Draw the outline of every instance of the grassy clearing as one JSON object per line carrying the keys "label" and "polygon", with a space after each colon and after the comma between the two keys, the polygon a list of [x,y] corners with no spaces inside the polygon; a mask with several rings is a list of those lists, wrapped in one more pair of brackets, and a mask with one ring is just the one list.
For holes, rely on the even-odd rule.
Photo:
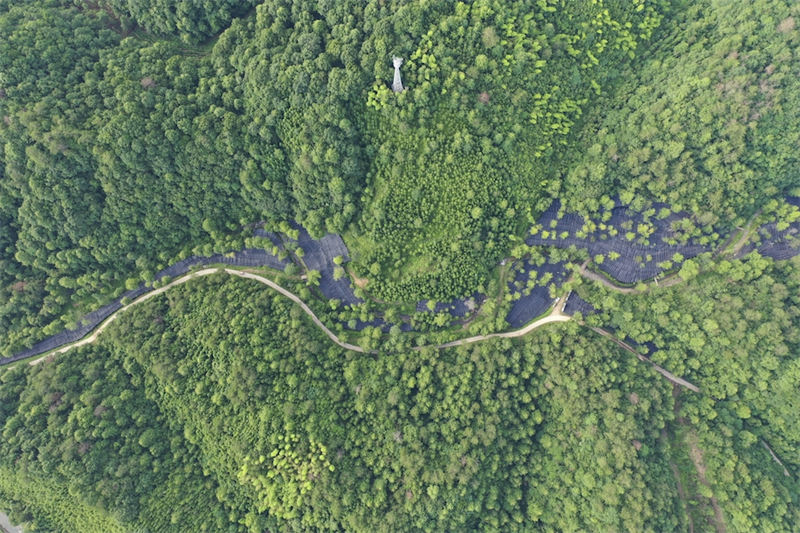
{"label": "grassy clearing", "polygon": [[697,435],[684,418],[679,417],[669,426],[667,434],[668,440],[669,460],[676,477],[689,524],[694,531],[715,531],[722,533],[726,531],[724,518],[706,477],[702,453],[698,445]]}

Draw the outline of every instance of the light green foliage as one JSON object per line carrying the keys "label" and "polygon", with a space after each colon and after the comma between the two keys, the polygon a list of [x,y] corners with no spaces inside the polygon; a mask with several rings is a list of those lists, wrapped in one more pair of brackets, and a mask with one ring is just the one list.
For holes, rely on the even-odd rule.
{"label": "light green foliage", "polygon": [[[106,510],[113,508],[126,528],[145,527],[155,530],[168,522],[177,529],[247,531],[298,529],[368,531],[682,530],[688,526],[669,463],[679,444],[669,437],[688,419],[706,452],[711,488],[704,491],[720,496],[731,532],[771,526],[779,530],[797,518],[792,485],[758,444],[759,437],[770,441],[793,473],[798,468],[789,451],[796,445],[791,409],[758,384],[763,378],[785,397],[795,394],[791,354],[797,341],[792,321],[798,276],[787,269],[778,325],[787,345],[771,344],[760,360],[731,373],[727,362],[713,360],[738,329],[718,311],[719,319],[690,317],[697,287],[679,293],[690,299],[677,306],[693,320],[681,322],[668,301],[661,315],[675,321],[645,320],[648,312],[620,313],[617,327],[644,342],[647,324],[665,325],[690,343],[657,354],[659,363],[699,383],[703,393],[674,403],[672,386],[630,354],[576,324],[553,325],[517,341],[494,341],[453,349],[367,355],[345,351],[329,342],[298,308],[265,287],[222,276],[200,278],[128,311],[107,330],[98,347],[86,348],[33,368],[24,366],[4,375],[0,390],[0,419],[5,437],[2,457],[24,454],[27,474],[74,485],[73,491]],[[720,291],[729,275],[740,278],[747,291],[776,291],[768,262],[760,261],[732,266],[710,285]],[[757,484],[746,495],[727,489],[739,484],[730,467],[747,473]],[[19,488],[8,492],[14,513],[39,513],[33,504],[21,505]],[[125,484],[108,493],[107,474],[120,471]],[[690,362],[698,348],[712,364],[708,369]],[[124,453],[92,455],[93,450],[106,450],[118,441]],[[27,442],[38,442],[39,455],[25,451]],[[64,434],[70,440],[69,454],[60,454]],[[639,305],[638,300],[623,300],[615,306]],[[764,502],[764,512],[753,512],[755,501]],[[149,461],[167,461],[155,472]],[[644,310],[659,307],[643,299]]]}
{"label": "light green foliage", "polygon": [[749,2],[690,2],[674,10],[670,22],[661,26],[650,50],[633,61],[621,87],[592,109],[561,190],[572,210],[596,211],[602,194],[618,192],[624,202],[643,207],[652,201],[666,202],[677,209],[706,214],[702,223],[739,221],[796,182],[795,162],[798,133],[800,82],[792,69],[798,59],[800,33],[793,22],[800,15],[796,3],[786,0],[764,0]]}
{"label": "light green foliage", "polygon": [[[318,479],[325,469],[334,470],[327,458],[327,452],[324,446],[311,439],[308,443],[302,442],[299,436],[295,434],[273,436],[272,441],[273,448],[268,457],[261,454],[256,461],[247,455],[237,476],[238,482],[252,485],[258,493],[258,511],[262,513],[267,511],[281,519],[292,519],[297,517],[302,504],[302,497],[311,490],[314,480]],[[297,449],[305,449],[301,454]]]}
{"label": "light green foliage", "polygon": [[[674,517],[675,496],[664,461],[633,449],[631,438],[657,450],[659,429],[671,412],[669,387],[609,343],[596,343],[562,327],[517,343],[493,342],[460,349],[366,356],[344,351],[327,341],[299,309],[267,288],[219,275],[186,283],[124,314],[105,332],[101,345],[85,348],[35,367],[22,367],[4,375],[0,390],[0,426],[5,434],[1,457],[24,456],[24,471],[72,486],[73,494],[118,516],[125,530],[253,531],[298,529],[366,531],[525,530],[533,528],[670,529],[679,523]],[[16,502],[13,511],[39,513],[18,486],[5,496]],[[621,479],[637,490],[618,494],[609,488]],[[589,502],[594,496],[607,498],[604,513]],[[638,406],[627,401],[633,391],[643,399]],[[62,523],[51,526],[52,531],[76,531]],[[594,472],[595,486],[584,485],[587,472]],[[563,476],[565,467],[577,468],[575,475]],[[39,453],[27,447],[36,442]]]}

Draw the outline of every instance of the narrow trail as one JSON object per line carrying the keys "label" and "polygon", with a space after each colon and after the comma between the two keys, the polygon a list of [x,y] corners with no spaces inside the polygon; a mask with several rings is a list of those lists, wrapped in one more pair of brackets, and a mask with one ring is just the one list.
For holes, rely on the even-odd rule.
{"label": "narrow trail", "polygon": [[330,329],[326,327],[306,303],[293,293],[285,289],[276,283],[262,276],[256,274],[225,268],[223,271],[229,274],[258,281],[270,287],[299,305],[318,327],[336,344],[345,349],[362,353],[367,352],[362,347],[345,342],[338,338]]}
{"label": "narrow trail", "polygon": [[[706,475],[707,468],[703,459],[703,453],[699,447],[697,435],[693,429],[687,436],[687,441],[690,447],[689,454],[697,472],[700,483],[710,490],[711,486]],[[713,524],[717,533],[726,533],[727,530],[722,510],[717,499],[712,493],[709,499],[713,512]]]}
{"label": "narrow trail", "polygon": [[650,289],[654,286],[659,288],[672,286],[682,282],[682,278],[679,277],[677,273],[671,275],[663,279],[659,282],[655,277],[651,285],[650,283],[645,291],[630,287],[626,287],[617,285],[602,275],[587,269],[587,267],[591,260],[587,260],[582,264],[579,272],[581,276],[600,283],[606,287],[617,292],[625,294],[638,294]]}
{"label": "narrow trail", "polygon": [[[739,235],[739,239],[727,255],[732,257],[736,257],[742,247],[746,244],[750,237],[750,231],[753,224],[761,214],[763,210],[759,209],[751,218],[748,222],[745,227],[741,229],[741,233]],[[730,239],[719,249],[719,253],[723,252],[733,239],[737,237],[737,234],[732,234]]]}
{"label": "narrow trail", "polygon": [[[604,276],[588,269],[591,259],[587,259],[581,266],[579,272],[582,277],[597,282],[610,289],[623,294],[639,294],[655,287],[661,288],[673,286],[684,281],[677,273],[672,274],[659,281],[657,276],[647,282],[647,288],[643,290],[618,285]],[[744,228],[739,228],[740,232],[733,232],[716,250],[713,254],[715,258],[720,256],[735,258],[744,245],[748,242],[753,224],[761,214],[763,210],[759,210],[750,219]],[[730,250],[726,251],[733,241],[737,241]]]}
{"label": "narrow trail", "polygon": [[124,306],[111,315],[87,336],[73,343],[58,348],[49,353],[34,360],[28,364],[35,365],[52,356],[66,352],[73,348],[94,342],[98,336],[103,331],[118,317],[120,313],[129,308],[139,304],[177,285],[182,284],[195,278],[211,274],[217,272],[217,268],[207,268],[187,275],[177,279],[164,286],[152,291],[146,293],[130,303]]}
{"label": "narrow trail", "polygon": [[637,289],[626,287],[622,287],[615,284],[603,276],[587,269],[590,260],[586,260],[581,266],[580,271],[579,270],[581,276],[600,283],[606,287],[621,293],[626,294],[638,293]]}
{"label": "narrow trail", "polygon": [[[677,443],[686,447],[685,451],[688,455],[697,476],[697,482],[709,491],[710,496],[706,496],[695,486],[693,492],[685,502],[688,519],[693,528],[692,508],[698,513],[697,517],[704,519],[705,525],[702,529],[710,531],[709,527],[713,527],[717,533],[726,533],[726,526],[723,513],[718,501],[714,495],[706,475],[707,469],[703,459],[703,453],[699,446],[699,441],[697,433],[687,418],[681,415],[681,403],[680,399],[681,389],[676,385],[671,393],[674,400],[673,411],[676,423],[686,429],[682,437]],[[670,460],[676,479],[680,485],[680,478],[677,466]],[[678,434],[673,429],[673,436],[677,438]],[[707,509],[710,504],[711,510]]]}
{"label": "narrow trail", "polygon": [[687,496],[680,479],[680,474],[677,465],[671,459],[669,462],[672,473],[676,483],[679,497],[684,508],[689,527],[689,533],[694,533],[694,526],[693,519],[689,510]]}
{"label": "narrow trail", "polygon": [[698,387],[682,378],[676,376],[641,354],[631,346],[623,341],[618,339],[612,334],[606,330],[598,327],[590,327],[590,329],[601,335],[609,339],[620,347],[636,356],[641,361],[648,363],[658,372],[668,380],[674,384],[685,387],[697,393],[701,392]]}
{"label": "narrow trail", "polygon": [[790,473],[778,456],[776,455],[772,449],[767,443],[766,441],[762,439],[761,442],[763,446],[769,453],[772,458],[777,464],[781,466],[783,470],[784,476],[791,477]]}
{"label": "narrow trail", "polygon": [[343,348],[353,351],[365,353],[363,348],[343,341],[324,325],[312,310],[298,296],[265,277],[248,272],[225,268],[206,268],[179,278],[164,286],[143,295],[132,302],[116,311],[87,336],[75,342],[56,349],[49,353],[30,362],[29,365],[35,365],[55,355],[67,352],[71,349],[94,342],[100,333],[124,311],[168,290],[175,286],[197,278],[221,272],[240,277],[255,280],[268,286],[299,305],[312,320],[332,341]]}

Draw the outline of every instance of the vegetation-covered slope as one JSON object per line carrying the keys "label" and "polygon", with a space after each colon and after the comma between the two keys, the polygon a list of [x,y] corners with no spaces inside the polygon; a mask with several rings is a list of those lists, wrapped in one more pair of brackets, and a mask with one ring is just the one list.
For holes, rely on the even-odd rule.
{"label": "vegetation-covered slope", "polygon": [[[751,3],[587,2],[537,1],[521,2],[313,2],[309,0],[267,2],[250,11],[250,2],[158,3],[100,3],[6,0],[0,4],[0,154],[0,249],[2,302],[0,328],[5,354],[63,327],[85,310],[193,249],[228,249],[240,242],[241,227],[256,221],[300,221],[314,236],[329,231],[344,233],[354,258],[353,269],[369,283],[368,290],[382,300],[404,302],[469,294],[486,285],[488,271],[508,252],[530,222],[557,195],[578,211],[595,211],[601,199],[617,194],[637,207],[657,199],[691,211],[705,224],[730,225],[797,183],[794,163],[797,81],[790,71],[798,32],[794,26],[797,7],[785,1]],[[125,11],[143,27],[189,40],[220,32],[219,37],[201,49],[134,31],[119,11]],[[394,94],[389,88],[392,55],[403,56],[404,93]]]}
{"label": "vegetation-covered slope", "polygon": [[[550,326],[518,341],[489,342],[461,348],[369,356],[342,350],[325,339],[300,310],[269,289],[244,280],[216,276],[182,285],[124,314],[95,345],[32,367],[23,365],[2,375],[2,468],[15,471],[15,482],[0,484],[0,494],[15,518],[33,517],[48,531],[93,531],[91,522],[72,527],[77,510],[62,516],[51,513],[65,489],[98,520],[111,520],[122,529],[238,531],[293,530],[401,531],[420,530],[674,530],[703,518],[703,507],[685,514],[684,505],[701,505],[708,490],[722,508],[729,531],[784,529],[797,520],[794,412],[778,410],[763,418],[757,385],[742,385],[743,394],[722,399],[712,383],[733,371],[721,365],[710,377],[692,376],[702,391],[674,396],[671,384],[626,352],[574,323]],[[709,489],[679,487],[671,465],[680,465],[684,483],[701,479],[689,460],[694,447],[703,450]],[[791,472],[788,478],[758,441],[763,439],[773,446]],[[740,486],[736,475],[746,475],[753,485]],[[796,352],[785,364],[796,364]],[[786,390],[789,401],[798,393]]]}

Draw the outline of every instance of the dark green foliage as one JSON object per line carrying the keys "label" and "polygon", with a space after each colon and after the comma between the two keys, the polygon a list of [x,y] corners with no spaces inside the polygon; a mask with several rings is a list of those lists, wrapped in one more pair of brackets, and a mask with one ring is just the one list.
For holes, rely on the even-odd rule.
{"label": "dark green foliage", "polygon": [[256,4],[257,0],[103,0],[97,2],[86,0],[75,0],[90,9],[96,9],[98,4],[112,12],[117,18],[121,29],[127,32],[138,26],[157,35],[165,36],[176,35],[186,42],[194,42],[201,41],[218,33],[227,26],[233,18],[244,14]]}
{"label": "dark green foliage", "polygon": [[[224,514],[224,508],[213,497],[214,483],[197,469],[197,449],[186,443],[181,433],[168,425],[154,403],[146,397],[140,376],[130,374],[108,350],[102,347],[91,347],[73,354],[72,364],[41,364],[29,376],[17,370],[3,375],[2,396],[4,429],[0,467],[5,479],[0,484],[0,498],[14,502],[13,511],[49,518],[50,524],[41,528],[48,531],[79,530],[105,529],[115,522],[114,532],[130,530],[123,524],[138,523],[150,531],[166,531],[175,523],[194,531],[224,531],[224,525],[213,520],[214,514]],[[66,489],[77,501],[64,502],[61,493]],[[66,512],[62,515],[52,512],[59,508]]]}
{"label": "dark green foliage", "polygon": [[83,82],[97,74],[99,53],[117,44],[118,38],[113,32],[104,28],[102,18],[50,3],[49,7],[17,6],[0,11],[0,68],[3,72],[0,84],[4,97],[0,99],[0,135],[4,167],[0,174],[0,233],[8,244],[1,248],[3,305],[0,332],[6,340],[4,352],[15,345],[21,335],[29,335],[28,326],[40,328],[59,315],[62,307],[68,300],[67,285],[81,274],[97,269],[99,263],[86,248],[91,237],[101,224],[103,192],[94,174],[94,162],[87,150],[83,123],[92,112],[94,90]]}
{"label": "dark green foliage", "polygon": [[[797,37],[791,8],[780,2],[691,8],[659,2],[485,1],[474,3],[388,1],[383,3],[288,1],[267,2],[250,11],[251,2],[88,2],[4,0],[0,5],[0,156],[0,249],[2,302],[0,328],[5,355],[52,332],[181,255],[235,238],[244,224],[265,219],[270,226],[296,219],[317,237],[326,231],[343,233],[351,249],[354,270],[369,281],[368,292],[385,301],[445,300],[487,287],[487,275],[555,194],[563,194],[578,210],[596,209],[597,199],[619,192],[634,205],[658,198],[692,210],[703,226],[743,215],[793,182],[796,80],[788,71]],[[121,10],[152,30],[193,40],[229,27],[201,49],[131,33],[131,22],[114,17]],[[408,90],[396,95],[389,90],[392,54],[406,58],[401,70]],[[579,158],[567,142],[577,137],[590,140],[578,144]],[[690,99],[683,96],[685,86],[697,86]],[[757,28],[745,22],[763,12]],[[658,27],[659,41],[648,42]]]}

